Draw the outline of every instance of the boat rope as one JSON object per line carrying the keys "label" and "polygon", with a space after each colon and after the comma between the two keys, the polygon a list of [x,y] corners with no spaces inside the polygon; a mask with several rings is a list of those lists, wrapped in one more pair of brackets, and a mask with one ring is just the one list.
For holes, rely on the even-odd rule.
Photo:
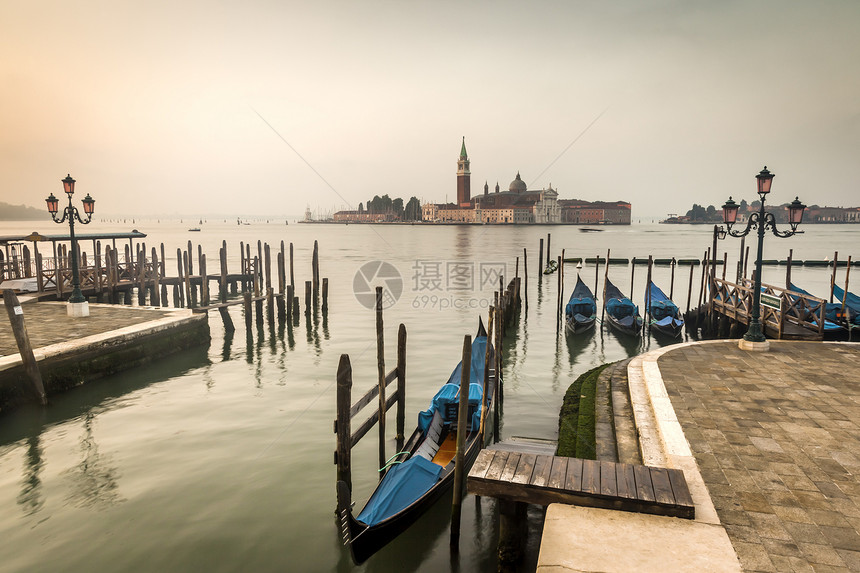
{"label": "boat rope", "polygon": [[395,454],[388,459],[383,467],[378,470],[378,472],[382,472],[389,468],[392,465],[401,463],[405,460],[394,460],[399,456],[405,454],[409,455],[410,451],[402,451]]}

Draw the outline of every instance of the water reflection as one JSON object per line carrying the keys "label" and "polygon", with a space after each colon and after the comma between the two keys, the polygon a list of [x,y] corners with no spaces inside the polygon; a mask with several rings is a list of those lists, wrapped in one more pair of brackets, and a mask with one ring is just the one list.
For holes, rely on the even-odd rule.
{"label": "water reflection", "polygon": [[632,357],[638,355],[642,346],[642,337],[623,334],[616,332],[607,326],[609,330],[609,337],[619,344],[625,351],[628,357]]}
{"label": "water reflection", "polygon": [[573,366],[578,363],[580,357],[586,349],[594,343],[595,333],[596,328],[592,328],[585,332],[575,334],[571,333],[565,329],[565,336],[570,362]]}
{"label": "water reflection", "polygon": [[84,432],[79,443],[83,458],[79,464],[64,471],[61,475],[66,477],[70,484],[70,492],[66,498],[68,503],[78,508],[91,507],[102,509],[118,504],[125,500],[119,492],[118,481],[120,473],[112,464],[113,456],[100,453],[93,434],[94,413],[90,410],[84,418]]}
{"label": "water reflection", "polygon": [[27,453],[25,459],[25,465],[21,483],[21,490],[18,496],[17,501],[25,515],[29,516],[38,512],[44,506],[44,500],[40,475],[44,468],[43,453],[40,437],[41,429],[27,440]]}
{"label": "water reflection", "polygon": [[224,334],[224,338],[222,348],[222,361],[226,362],[230,360],[231,356],[231,348],[234,336],[234,330],[225,329]]}

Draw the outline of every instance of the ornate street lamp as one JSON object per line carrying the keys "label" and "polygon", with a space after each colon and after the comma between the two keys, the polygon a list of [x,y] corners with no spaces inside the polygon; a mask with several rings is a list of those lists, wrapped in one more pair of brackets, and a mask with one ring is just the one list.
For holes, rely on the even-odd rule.
{"label": "ornate street lamp", "polygon": [[[765,343],[766,341],[760,320],[761,281],[763,246],[764,235],[766,230],[771,230],[776,237],[786,238],[803,232],[796,229],[801,222],[806,206],[801,203],[797,197],[789,206],[789,223],[792,230],[786,231],[779,231],[776,226],[776,221],[773,214],[765,211],[765,200],[770,191],[774,176],[766,167],[756,176],[757,182],[757,190],[760,200],[760,206],[758,211],[750,215],[746,228],[742,231],[733,231],[732,226],[737,220],[739,205],[729,197],[728,201],[723,205],[724,221],[731,236],[738,237],[746,236],[753,229],[757,229],[758,240],[753,297],[753,303],[748,331],[744,336],[741,346],[744,347],[743,341],[751,343]],[[746,346],[752,350],[755,345]]]}
{"label": "ornate street lamp", "polygon": [[68,197],[68,206],[64,208],[61,219],[57,217],[59,209],[59,200],[51,193],[46,200],[48,212],[51,214],[53,221],[60,224],[68,220],[70,231],[73,289],[68,302],[67,312],[68,316],[84,317],[89,315],[88,304],[81,291],[78,263],[78,247],[74,230],[75,219],[82,224],[87,224],[91,222],[95,202],[88,194],[82,201],[85,218],[81,218],[77,209],[72,205],[72,198],[76,181],[69,175],[62,180],[64,191]]}

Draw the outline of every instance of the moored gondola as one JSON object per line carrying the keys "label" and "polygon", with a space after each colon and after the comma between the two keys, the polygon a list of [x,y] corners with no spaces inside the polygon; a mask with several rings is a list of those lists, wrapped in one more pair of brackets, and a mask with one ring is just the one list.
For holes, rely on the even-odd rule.
{"label": "moored gondola", "polygon": [[612,283],[606,277],[604,288],[604,303],[606,312],[607,322],[610,327],[621,333],[635,336],[639,336],[641,332],[643,321],[639,313],[639,308]]}
{"label": "moored gondola", "polygon": [[[837,303],[825,303],[825,319],[823,327],[823,333],[826,339],[832,339],[842,337],[850,326],[852,318],[856,318],[846,300],[846,305],[843,312],[843,306],[841,302]],[[791,293],[798,293],[805,296],[817,298],[807,291],[791,283],[789,286],[789,296],[793,300],[798,297]],[[834,286],[834,296],[840,301],[842,297],[842,291],[838,286]],[[811,305],[809,309],[813,314],[819,313],[819,303]]]}
{"label": "moored gondola", "polygon": [[[429,408],[419,413],[417,427],[401,452],[392,460],[390,468],[371,495],[362,511],[354,516],[352,510],[351,492],[344,481],[337,482],[338,517],[344,544],[349,547],[352,559],[357,564],[361,564],[403,532],[433,505],[453,484],[454,479],[458,409],[462,362],[460,362],[446,382],[434,397]],[[478,332],[472,344],[468,407],[467,431],[464,455],[465,471],[471,466],[483,446],[482,438],[487,422],[487,413],[493,410],[494,384],[487,388],[486,411],[482,410],[485,352],[489,352],[492,361],[493,347],[489,345],[483,324],[479,322]]]}
{"label": "moored gondola", "polygon": [[594,327],[596,320],[596,312],[597,308],[594,295],[587,285],[584,283],[578,275],[576,284],[568,303],[565,308],[565,326],[568,331],[574,334],[584,332]]}
{"label": "moored gondola", "polygon": [[683,330],[684,321],[680,314],[679,309],[667,295],[653,282],[649,282],[649,288],[647,301],[648,307],[648,314],[650,318],[650,327],[653,332],[673,338],[680,338]]}

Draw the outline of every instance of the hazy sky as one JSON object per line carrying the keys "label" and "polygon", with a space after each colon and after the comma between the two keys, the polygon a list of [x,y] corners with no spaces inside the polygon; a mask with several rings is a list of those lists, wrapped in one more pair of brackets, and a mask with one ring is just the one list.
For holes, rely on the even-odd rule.
{"label": "hazy sky", "polygon": [[160,2],[8,2],[0,18],[0,200],[43,208],[45,195],[62,192],[60,181],[68,172],[78,180],[79,194],[92,193],[98,214],[278,215],[356,206],[377,193],[439,201],[456,197],[456,161],[464,135],[471,162],[473,195],[482,191],[484,181],[506,188],[519,170],[530,188],[552,184],[563,198],[631,201],[635,219],[686,211],[693,202],[720,205],[729,196],[754,200],[754,176],[765,164],[775,173],[772,200],[847,206],[860,203],[860,1],[829,1],[423,2]]}

